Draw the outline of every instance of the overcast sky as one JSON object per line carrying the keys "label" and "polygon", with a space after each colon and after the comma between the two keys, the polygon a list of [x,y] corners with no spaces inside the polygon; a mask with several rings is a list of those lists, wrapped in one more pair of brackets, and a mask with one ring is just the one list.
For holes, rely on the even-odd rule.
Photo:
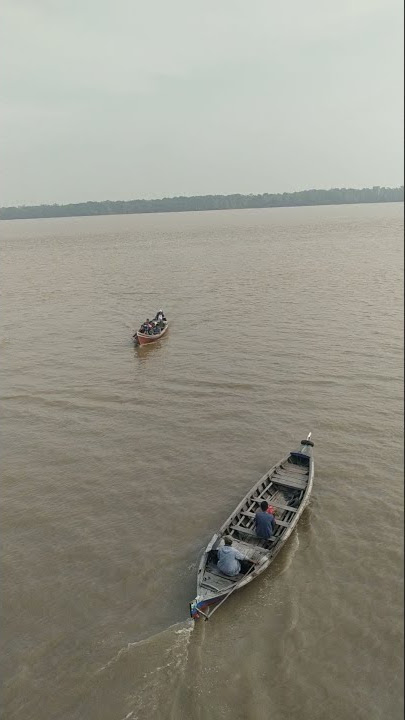
{"label": "overcast sky", "polygon": [[177,195],[277,192],[346,186],[398,185],[403,183],[403,13],[401,0],[204,0],[4,0],[0,9],[1,91],[1,172],[0,205],[159,197]]}

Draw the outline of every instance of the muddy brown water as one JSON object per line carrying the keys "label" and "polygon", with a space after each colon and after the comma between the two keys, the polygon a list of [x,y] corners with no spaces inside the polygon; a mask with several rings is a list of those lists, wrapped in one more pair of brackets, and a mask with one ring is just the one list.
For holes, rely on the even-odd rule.
{"label": "muddy brown water", "polygon": [[[2,222],[2,398],[3,720],[228,720],[399,720],[403,713],[402,691],[403,341],[403,204],[369,205]],[[268,572],[244,591],[233,596],[208,623],[191,624],[187,603],[194,597],[198,557],[210,537],[262,473],[311,431],[315,442],[315,483],[311,502],[297,530]],[[133,349],[131,333],[161,306],[172,323],[166,337],[151,347]]]}

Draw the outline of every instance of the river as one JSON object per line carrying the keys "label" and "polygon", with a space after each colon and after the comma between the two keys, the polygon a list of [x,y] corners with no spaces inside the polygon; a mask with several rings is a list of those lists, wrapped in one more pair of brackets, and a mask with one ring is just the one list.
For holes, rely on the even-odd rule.
{"label": "river", "polygon": [[[2,323],[2,398],[3,720],[304,720],[399,720],[403,713],[403,203],[15,221],[1,222],[3,310]],[[269,571],[222,606],[209,623],[189,621],[188,602],[194,597],[198,558],[210,537],[262,473],[311,431],[315,446],[315,480],[311,502],[295,532]],[[135,329],[162,306],[172,324],[166,336],[152,347],[134,349],[130,338]]]}

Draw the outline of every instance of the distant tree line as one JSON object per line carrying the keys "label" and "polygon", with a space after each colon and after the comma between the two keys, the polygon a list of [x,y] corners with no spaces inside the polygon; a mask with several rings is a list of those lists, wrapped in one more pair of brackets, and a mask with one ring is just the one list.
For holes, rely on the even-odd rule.
{"label": "distant tree line", "polygon": [[164,199],[144,200],[87,202],[74,204],[7,207],[0,208],[0,219],[18,219],[127,214],[197,211],[232,209],[287,207],[295,206],[328,205],[366,203],[400,202],[404,200],[404,186],[393,188],[375,186],[371,188],[356,189],[348,188],[339,188],[327,190],[308,190],[290,193],[275,194],[247,195],[237,194],[163,198]]}

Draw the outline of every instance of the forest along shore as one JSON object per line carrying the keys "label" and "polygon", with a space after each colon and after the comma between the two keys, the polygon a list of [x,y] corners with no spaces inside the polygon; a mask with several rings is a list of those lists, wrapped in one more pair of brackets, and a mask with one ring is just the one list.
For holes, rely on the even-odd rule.
{"label": "forest along shore", "polygon": [[5,207],[0,208],[0,219],[4,220],[103,215],[137,214],[146,213],[180,212],[258,208],[289,207],[373,203],[404,202],[404,187],[392,188],[375,186],[371,188],[356,189],[350,188],[340,188],[325,190],[307,190],[289,193],[246,195],[241,194],[162,198],[149,200],[143,199],[124,201],[92,201],[62,205],[54,204],[31,206]]}

